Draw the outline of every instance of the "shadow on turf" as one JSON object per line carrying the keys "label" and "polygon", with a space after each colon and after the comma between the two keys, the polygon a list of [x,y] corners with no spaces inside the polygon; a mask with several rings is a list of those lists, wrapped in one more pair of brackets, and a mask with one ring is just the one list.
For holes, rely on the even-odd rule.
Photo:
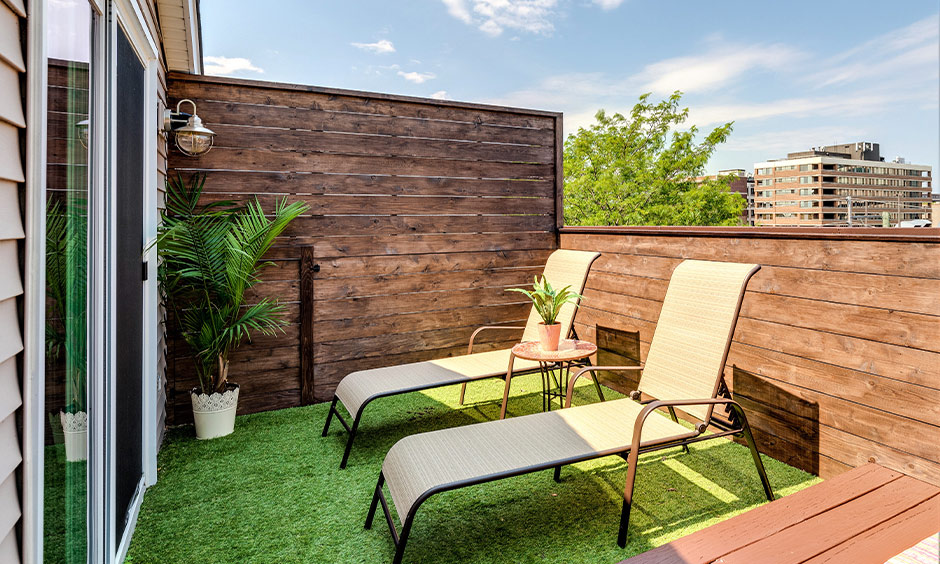
{"label": "shadow on turf", "polygon": [[[419,510],[406,554],[407,562],[501,561],[496,555],[513,554],[523,559],[563,562],[575,555],[608,553],[612,562],[650,549],[669,539],[764,502],[760,481],[747,448],[724,440],[695,445],[687,455],[678,448],[641,457],[628,546],[621,550],[615,544],[627,464],[617,456],[565,467],[561,484],[555,484],[547,471],[461,489],[432,496]],[[397,441],[407,435],[497,419],[500,401],[482,401],[458,407],[424,395],[388,398],[363,422],[349,465],[371,465],[376,476],[387,451]],[[540,410],[541,394],[537,392],[511,396],[508,414],[515,417]],[[706,491],[666,464],[666,460],[676,461],[722,490],[722,496],[735,498],[728,502]],[[772,464],[768,469],[775,492],[805,483],[807,475],[794,471],[775,472]],[[337,467],[345,443],[346,433],[333,430],[323,441],[331,441]],[[387,537],[389,562],[395,550],[382,518],[374,529],[358,534]],[[370,500],[364,498],[360,510],[352,512],[363,521]],[[594,399],[583,387],[578,393],[585,404]],[[343,471],[336,468],[336,480],[342,480]]]}
{"label": "shadow on turf", "polygon": [[[644,552],[673,538],[765,502],[759,479],[746,447],[727,442],[686,454],[678,449],[648,456],[640,461],[627,548],[618,549],[616,539],[627,463],[616,456],[596,461],[593,467],[581,470],[582,464],[564,467],[561,484],[554,484],[548,471],[477,486],[479,493],[469,498],[442,493],[427,501],[418,512],[405,560],[413,562],[486,561],[495,554],[516,554],[520,561],[540,560],[565,562],[578,555],[591,554],[593,558],[608,552],[611,562]],[[730,502],[722,501],[681,476],[664,463],[668,459],[677,460],[719,484],[737,499]],[[775,491],[802,484],[807,478],[794,472],[770,474]],[[373,530],[362,533],[390,536],[382,523]],[[388,554],[390,560],[394,550],[389,537]]]}

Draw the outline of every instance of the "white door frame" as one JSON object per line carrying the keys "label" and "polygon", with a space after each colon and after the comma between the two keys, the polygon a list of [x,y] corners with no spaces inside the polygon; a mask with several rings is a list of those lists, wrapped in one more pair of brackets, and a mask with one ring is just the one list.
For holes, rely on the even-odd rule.
{"label": "white door frame", "polygon": [[[145,487],[156,482],[157,331],[159,327],[157,312],[156,249],[142,250],[142,260],[148,261],[148,276],[144,288],[142,379],[142,479],[128,509],[130,518],[122,538],[117,540],[114,493],[115,477],[114,365],[116,356],[113,346],[115,332],[114,299],[115,216],[113,191],[115,140],[115,37],[120,25],[145,68],[144,115],[143,240],[149,245],[157,235],[157,119],[152,113],[157,107],[157,67],[160,63],[158,46],[137,3],[132,0],[88,0],[96,19],[92,38],[90,88],[90,193],[88,257],[88,349],[89,452],[87,509],[88,562],[98,564],[122,562],[129,546]],[[45,260],[47,72],[45,22],[48,0],[29,1],[27,25],[27,112],[30,124],[27,129],[26,278],[24,378],[23,553],[26,564],[40,564],[43,560],[43,465],[45,422],[44,404],[45,292]]]}
{"label": "white door frame", "polygon": [[157,120],[152,113],[157,107],[157,66],[159,62],[159,50],[137,2],[130,0],[111,0],[105,19],[108,75],[105,87],[105,140],[108,156],[105,167],[103,228],[106,260],[103,331],[105,338],[103,344],[104,373],[102,395],[103,404],[98,413],[102,418],[103,439],[102,482],[106,496],[89,498],[92,502],[103,501],[103,511],[97,511],[101,527],[97,540],[102,540],[100,558],[92,561],[107,564],[122,562],[128,550],[145,488],[156,481],[156,437],[157,327],[156,248],[141,249],[142,259],[148,262],[147,280],[144,284],[141,375],[142,459],[142,476],[128,509],[128,522],[121,537],[117,537],[118,521],[125,516],[116,514],[115,489],[116,465],[116,409],[115,380],[116,353],[114,346],[116,335],[115,298],[116,294],[116,274],[114,263],[116,255],[115,162],[117,126],[115,98],[121,94],[116,89],[116,40],[119,30],[125,34],[144,68],[143,156],[143,240],[148,245],[156,238],[157,164]]}

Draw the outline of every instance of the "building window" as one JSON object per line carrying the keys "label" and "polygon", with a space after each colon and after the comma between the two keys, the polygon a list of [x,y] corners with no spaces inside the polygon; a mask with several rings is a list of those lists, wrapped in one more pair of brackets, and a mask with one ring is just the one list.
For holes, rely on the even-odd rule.
{"label": "building window", "polygon": [[802,164],[804,165],[799,165],[799,171],[804,172],[814,170],[816,170],[817,166],[816,164]]}
{"label": "building window", "polygon": [[799,194],[802,196],[817,195],[818,193],[818,189],[814,188],[804,188],[799,190]]}
{"label": "building window", "polygon": [[773,168],[758,168],[757,171],[757,175],[772,175],[773,171]]}
{"label": "building window", "polygon": [[817,206],[818,202],[814,200],[804,200],[799,202],[800,207],[803,208],[812,208]]}

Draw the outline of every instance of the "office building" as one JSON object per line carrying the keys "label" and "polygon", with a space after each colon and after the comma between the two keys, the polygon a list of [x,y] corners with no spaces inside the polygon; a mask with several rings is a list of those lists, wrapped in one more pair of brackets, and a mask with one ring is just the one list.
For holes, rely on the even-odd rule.
{"label": "office building", "polygon": [[885,163],[878,143],[861,142],[822,147],[788,154],[786,158],[755,163],[754,183],[755,226],[893,226],[903,221],[930,219],[931,187],[931,166],[907,163],[901,156]]}

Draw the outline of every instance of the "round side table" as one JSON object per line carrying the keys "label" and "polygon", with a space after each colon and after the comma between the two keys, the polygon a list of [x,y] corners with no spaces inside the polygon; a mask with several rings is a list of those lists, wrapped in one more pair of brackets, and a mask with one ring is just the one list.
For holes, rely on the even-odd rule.
{"label": "round side table", "polygon": [[[590,342],[578,340],[561,340],[557,351],[542,350],[538,341],[527,341],[516,344],[512,349],[512,354],[516,357],[527,360],[538,362],[543,384],[543,411],[550,411],[552,407],[552,398],[559,398],[559,406],[563,409],[571,368],[590,365],[586,359],[597,351],[597,346]],[[591,373],[600,400],[604,402],[604,397],[595,372]]]}

